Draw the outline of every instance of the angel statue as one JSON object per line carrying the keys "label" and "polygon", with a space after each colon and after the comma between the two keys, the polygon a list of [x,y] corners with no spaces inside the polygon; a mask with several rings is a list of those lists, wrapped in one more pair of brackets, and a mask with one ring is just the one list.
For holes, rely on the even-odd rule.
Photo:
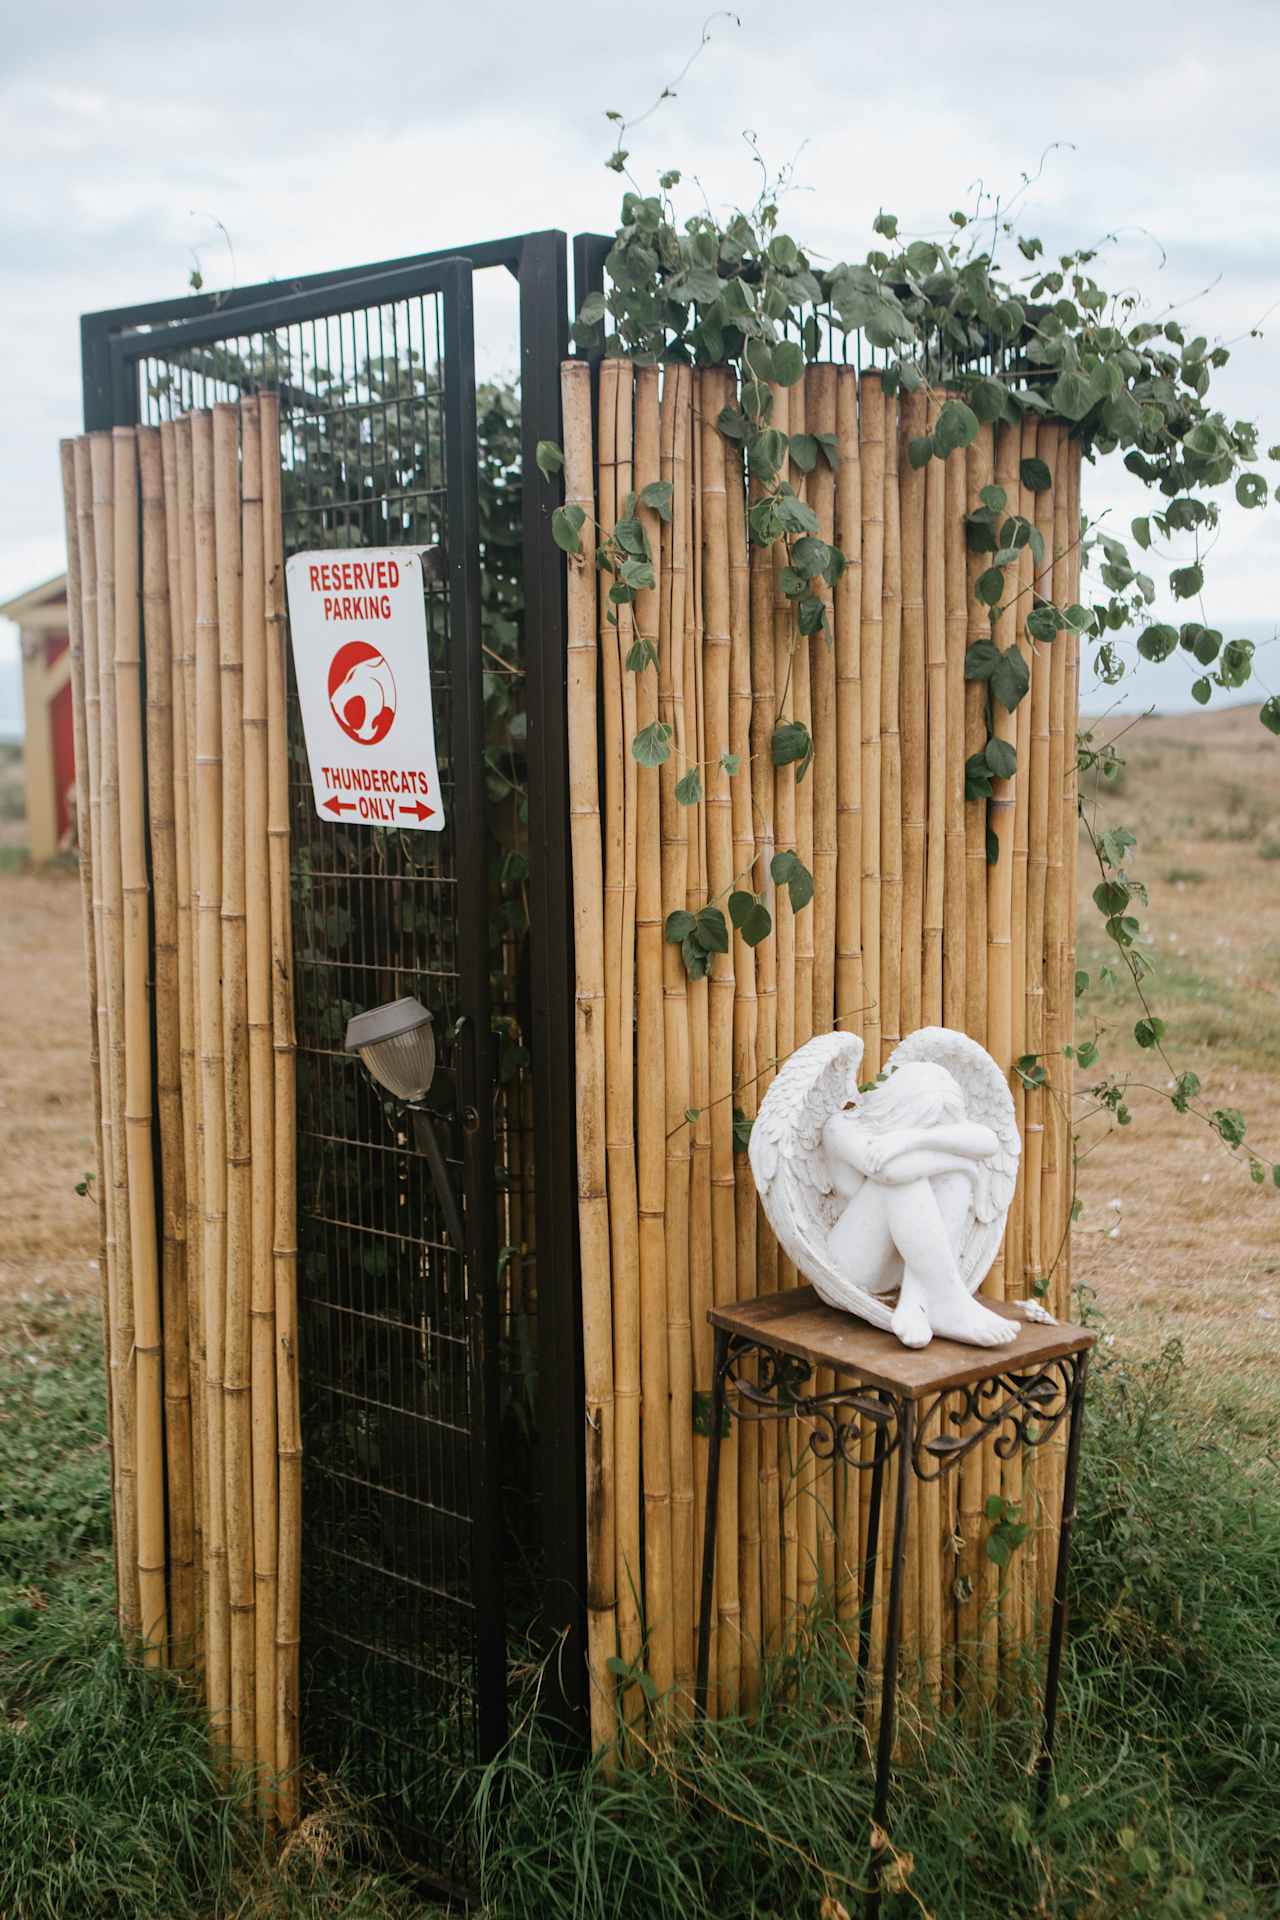
{"label": "angel statue", "polygon": [[[999,1346],[1016,1338],[1019,1323],[985,1308],[973,1296],[995,1259],[1015,1187],[1020,1144],[1006,1080],[986,1050],[963,1033],[933,1026],[915,1031],[895,1048],[879,1081],[860,1095],[856,1080],[864,1049],[859,1036],[838,1032],[817,1036],[789,1057],[765,1095],[750,1135],[752,1173],[780,1246],[825,1302],[893,1332],[906,1347],[924,1347],[935,1336],[980,1346]],[[1035,1303],[1021,1303],[1033,1319],[1050,1319]]]}

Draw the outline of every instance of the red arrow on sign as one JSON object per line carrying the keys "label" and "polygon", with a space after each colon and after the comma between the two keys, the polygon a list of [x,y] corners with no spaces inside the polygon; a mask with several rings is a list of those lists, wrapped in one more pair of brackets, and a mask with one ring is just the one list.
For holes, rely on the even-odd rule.
{"label": "red arrow on sign", "polygon": [[356,810],[357,802],[343,802],[334,794],[324,802],[325,807],[337,815],[346,810]]}
{"label": "red arrow on sign", "polygon": [[416,815],[419,820],[424,820],[433,814],[434,809],[421,802],[416,802],[409,805],[402,805],[399,810],[403,814],[409,814]]}

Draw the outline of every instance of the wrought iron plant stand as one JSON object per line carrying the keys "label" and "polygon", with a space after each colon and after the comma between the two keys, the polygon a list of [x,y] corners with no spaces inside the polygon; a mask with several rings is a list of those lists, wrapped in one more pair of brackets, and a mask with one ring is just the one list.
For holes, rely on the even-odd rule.
{"label": "wrought iron plant stand", "polygon": [[[1089,1350],[1096,1336],[1079,1326],[1038,1324],[1010,1304],[999,1309],[1021,1325],[1014,1343],[983,1349],[937,1339],[923,1349],[905,1349],[894,1336],[823,1305],[809,1287],[710,1312],[715,1344],[698,1645],[697,1701],[705,1714],[715,1565],[720,1445],[728,1420],[811,1420],[810,1447],[822,1459],[838,1456],[851,1469],[870,1474],[865,1556],[861,1572],[856,1684],[861,1698],[869,1660],[886,1471],[896,1454],[903,1467],[894,1477],[892,1528],[873,1803],[874,1828],[886,1832],[901,1639],[903,1579],[913,1484],[938,1480],[992,1434],[997,1457],[1008,1460],[1021,1448],[1043,1446],[1067,1423],[1067,1441],[1037,1770],[1038,1792],[1042,1804],[1050,1779],[1066,1620],[1066,1592]],[[867,1914],[871,1920],[879,1913],[882,1846],[872,1846]],[[829,1369],[837,1378],[832,1391],[805,1391],[816,1369]]]}

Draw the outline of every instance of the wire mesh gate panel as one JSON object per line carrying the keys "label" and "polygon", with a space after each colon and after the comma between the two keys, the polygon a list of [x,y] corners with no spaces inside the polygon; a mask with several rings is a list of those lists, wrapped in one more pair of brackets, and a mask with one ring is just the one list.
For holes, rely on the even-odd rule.
{"label": "wire mesh gate panel", "polygon": [[[546,1003],[548,939],[530,943],[528,905],[546,898],[546,873],[531,886],[522,703],[510,690],[525,678],[529,538],[519,478],[529,429],[487,395],[478,448],[470,262],[461,259],[416,263],[113,339],[115,410],[149,422],[269,386],[280,393],[286,553],[405,544],[424,548],[428,638],[445,829],[428,835],[329,823],[315,813],[295,699],[291,703],[291,825],[299,1116],[299,1292],[304,1460],[303,1753],[324,1766],[346,1758],[358,1788],[375,1796],[412,1851],[442,1883],[465,1886],[474,1876],[460,1822],[440,1818],[460,1768],[493,1752],[504,1734],[508,1635],[521,1636],[544,1600],[538,1505],[550,1450],[540,1422],[536,1345],[548,1348],[548,1316],[540,1323],[535,1228],[535,1089],[529,1065],[540,989]],[[431,1008],[444,1055],[429,1097],[465,1220],[466,1249],[453,1247],[406,1116],[380,1094],[342,1044],[349,1014],[412,992]],[[560,342],[552,328],[539,369],[523,325],[525,407],[539,370],[554,377]],[[573,1372],[554,1389],[572,1411]]]}

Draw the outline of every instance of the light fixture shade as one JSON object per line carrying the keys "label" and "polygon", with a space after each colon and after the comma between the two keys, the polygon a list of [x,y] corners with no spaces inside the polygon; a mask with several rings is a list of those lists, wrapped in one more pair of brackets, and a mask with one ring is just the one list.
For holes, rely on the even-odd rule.
{"label": "light fixture shade", "polygon": [[420,1100],[430,1087],[434,1075],[435,1049],[432,1015],[415,997],[410,996],[351,1017],[347,1026],[346,1051],[357,1053],[372,1077],[396,1098],[406,1102]]}

